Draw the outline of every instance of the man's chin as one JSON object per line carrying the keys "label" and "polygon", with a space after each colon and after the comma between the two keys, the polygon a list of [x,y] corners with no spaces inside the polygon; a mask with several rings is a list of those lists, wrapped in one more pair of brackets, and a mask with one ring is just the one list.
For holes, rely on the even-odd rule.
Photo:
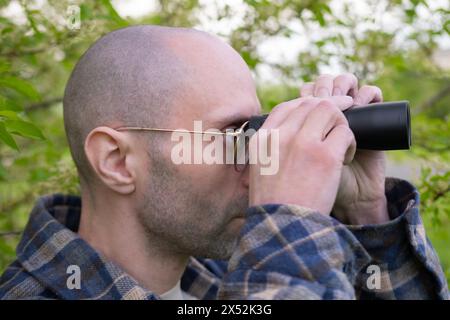
{"label": "man's chin", "polygon": [[223,233],[211,241],[215,241],[215,244],[213,245],[214,249],[209,248],[206,258],[222,260],[228,260],[236,249],[238,242],[240,232],[246,220],[242,217],[237,217],[230,220],[227,226],[226,230],[226,234]]}

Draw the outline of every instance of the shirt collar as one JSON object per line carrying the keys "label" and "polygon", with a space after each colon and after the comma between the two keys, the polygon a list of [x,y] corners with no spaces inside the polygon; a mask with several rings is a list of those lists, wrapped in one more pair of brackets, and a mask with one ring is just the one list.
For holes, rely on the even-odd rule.
{"label": "shirt collar", "polygon": [[182,300],[184,299],[181,287],[180,281],[178,281],[176,285],[172,288],[159,296],[163,300]]}
{"label": "shirt collar", "polygon": [[[157,299],[156,295],[138,285],[136,281],[119,267],[101,255],[75,233],[78,228],[81,210],[81,201],[80,197],[57,194],[40,198],[33,209],[21,240],[17,248],[18,259],[24,268],[28,272],[46,287],[51,290],[59,297],[65,299]],[[68,268],[72,266],[79,267],[81,288],[69,288],[68,283],[74,267]]]}

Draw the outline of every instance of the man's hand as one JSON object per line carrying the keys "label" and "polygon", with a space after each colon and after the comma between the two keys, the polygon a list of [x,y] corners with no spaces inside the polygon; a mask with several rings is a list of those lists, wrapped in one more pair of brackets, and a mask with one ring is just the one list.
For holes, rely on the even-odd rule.
{"label": "man's hand", "polygon": [[[386,222],[389,218],[385,193],[385,154],[381,151],[357,150],[353,160],[350,164],[344,166],[336,200],[333,209],[333,215],[343,223],[352,224],[374,224]],[[300,97],[313,97],[329,98],[332,96],[343,96],[347,95],[353,97],[355,106],[382,101],[382,92],[378,87],[372,86],[363,86],[358,89],[358,79],[352,74],[344,74],[337,77],[326,75],[321,76],[313,83],[308,83],[302,86],[300,93]]]}
{"label": "man's hand", "polygon": [[279,130],[279,150],[270,150],[279,154],[279,171],[273,175],[260,175],[260,163],[250,166],[250,205],[259,205],[273,203],[294,204],[310,208],[325,214],[330,214],[338,189],[344,163],[350,163],[354,156],[356,143],[352,132],[342,111],[353,105],[352,97],[339,96],[325,99],[311,98],[300,98],[283,103],[274,108],[261,128],[250,140],[250,156],[257,154],[258,142],[267,143],[272,140],[265,132],[270,134],[272,130]]}

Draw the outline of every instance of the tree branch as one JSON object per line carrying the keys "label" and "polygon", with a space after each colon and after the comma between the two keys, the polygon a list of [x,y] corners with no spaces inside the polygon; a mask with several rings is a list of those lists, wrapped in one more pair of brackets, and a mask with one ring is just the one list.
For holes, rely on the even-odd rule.
{"label": "tree branch", "polygon": [[46,101],[41,102],[29,105],[24,108],[26,112],[31,111],[35,111],[40,109],[44,109],[53,105],[54,104],[61,102],[62,102],[63,98],[61,97],[56,97],[58,98],[53,98]]}
{"label": "tree branch", "polygon": [[21,234],[22,234],[23,230],[19,230],[15,231],[10,231],[4,232],[0,232],[0,237],[13,236],[17,236]]}
{"label": "tree branch", "polygon": [[449,186],[446,190],[440,191],[435,194],[433,198],[433,201],[435,201],[440,198],[446,195],[446,193],[450,192],[450,188]]}
{"label": "tree branch", "polygon": [[419,112],[423,111],[431,107],[437,103],[439,101],[448,95],[450,95],[450,84],[442,89],[436,94],[429,99],[424,103],[418,106],[418,108],[416,108],[416,111]]}
{"label": "tree branch", "polygon": [[39,53],[44,52],[49,50],[49,47],[45,46],[47,47],[36,48],[27,50],[23,50],[19,51],[20,50],[14,50],[8,51],[3,53],[3,56],[10,58],[15,58],[26,55],[33,55]]}

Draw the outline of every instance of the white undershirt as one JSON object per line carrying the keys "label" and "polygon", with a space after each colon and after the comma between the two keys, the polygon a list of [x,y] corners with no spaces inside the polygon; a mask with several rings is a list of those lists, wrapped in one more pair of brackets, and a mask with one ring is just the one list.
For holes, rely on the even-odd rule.
{"label": "white undershirt", "polygon": [[164,293],[159,296],[163,300],[198,300],[197,298],[193,296],[188,293],[181,290],[180,280],[173,288]]}

